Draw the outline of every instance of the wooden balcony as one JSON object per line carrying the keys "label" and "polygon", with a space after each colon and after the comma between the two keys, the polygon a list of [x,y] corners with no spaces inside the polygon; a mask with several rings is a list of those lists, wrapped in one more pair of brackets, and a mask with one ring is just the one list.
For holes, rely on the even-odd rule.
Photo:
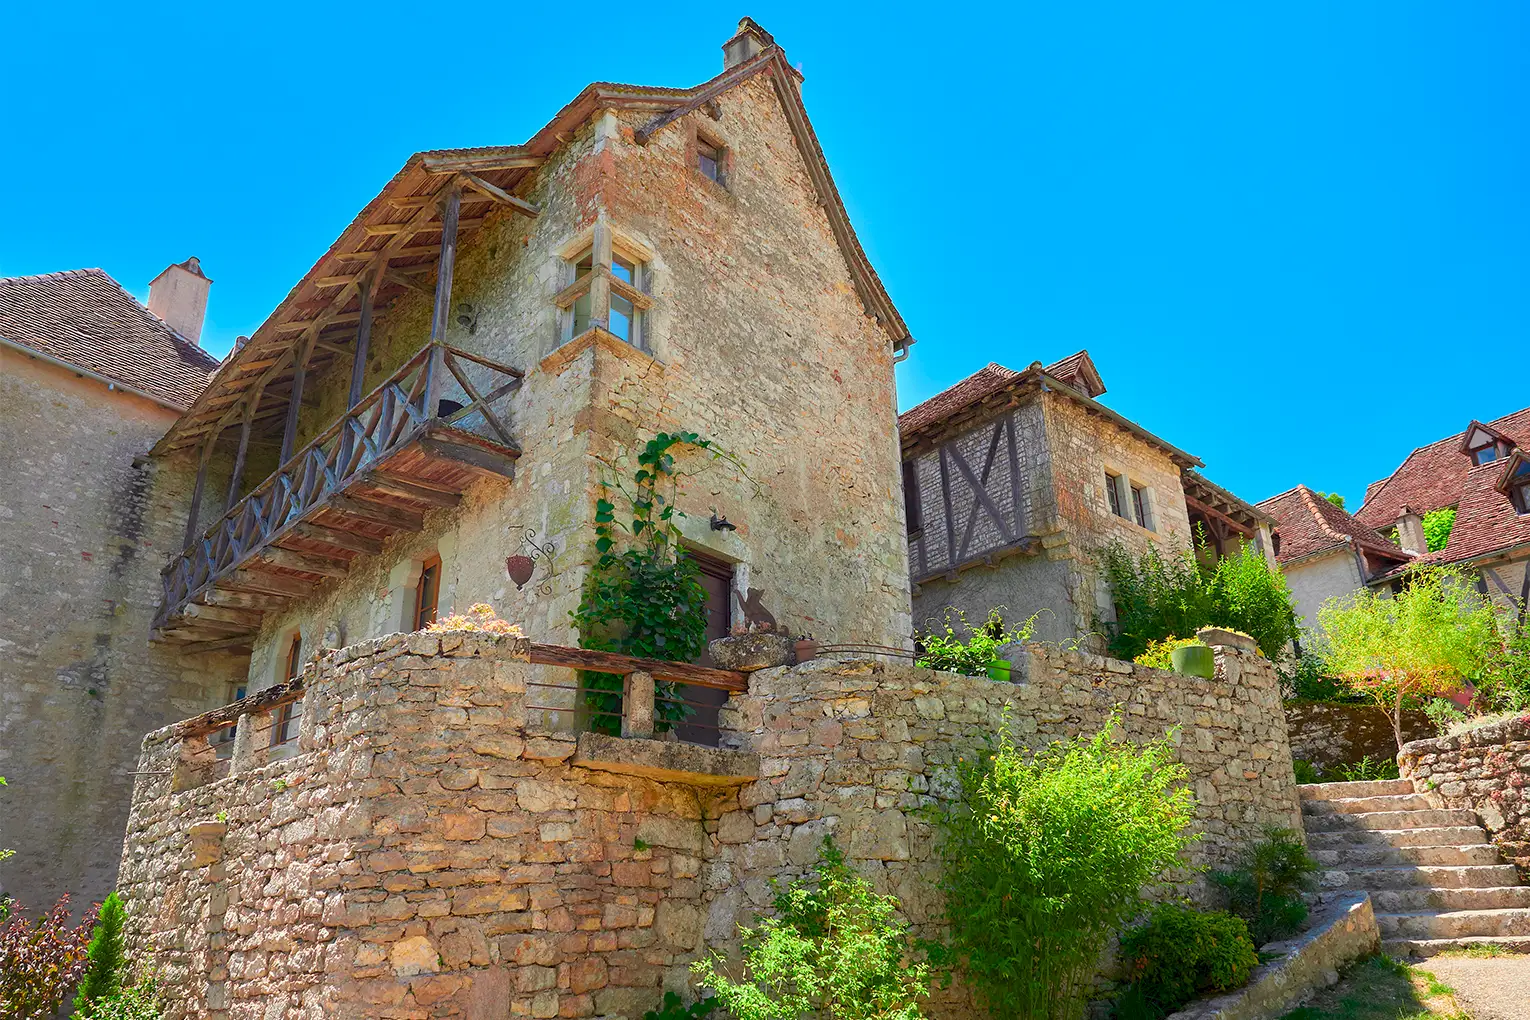
{"label": "wooden balcony", "polygon": [[248,650],[266,612],[280,611],[328,579],[345,577],[358,555],[381,553],[387,539],[399,533],[422,530],[426,511],[457,505],[468,486],[483,476],[512,477],[519,451],[508,426],[508,398],[520,385],[522,372],[440,343],[429,344],[233,507],[162,570],[163,600],[154,623],[153,639],[187,645],[187,651]]}

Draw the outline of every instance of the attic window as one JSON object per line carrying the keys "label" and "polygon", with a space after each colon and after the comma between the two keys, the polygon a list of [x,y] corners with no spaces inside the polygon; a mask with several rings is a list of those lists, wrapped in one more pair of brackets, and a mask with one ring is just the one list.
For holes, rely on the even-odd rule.
{"label": "attic window", "polygon": [[711,180],[719,184],[724,184],[724,167],[725,151],[723,147],[698,136],[697,141],[698,165],[702,174]]}
{"label": "attic window", "polygon": [[1518,514],[1530,514],[1530,459],[1521,460],[1514,470],[1509,482],[1510,496]]}
{"label": "attic window", "polygon": [[1490,443],[1470,451],[1474,464],[1479,466],[1491,463],[1497,460],[1499,455],[1496,443]]}

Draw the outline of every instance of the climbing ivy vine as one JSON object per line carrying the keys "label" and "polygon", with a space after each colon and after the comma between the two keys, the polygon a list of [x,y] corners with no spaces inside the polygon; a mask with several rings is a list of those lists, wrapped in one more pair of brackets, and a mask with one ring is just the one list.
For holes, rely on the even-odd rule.
{"label": "climbing ivy vine", "polygon": [[[676,662],[691,662],[703,653],[706,643],[706,595],[696,562],[685,553],[676,519],[685,515],[676,505],[681,480],[688,474],[676,467],[676,453],[691,450],[731,465],[747,476],[741,461],[694,431],[656,434],[638,453],[637,470],[628,478],[610,479],[595,509],[596,557],[584,586],[580,604],[572,613],[584,647]],[[622,677],[590,672],[582,676],[592,731],[620,733]],[[673,699],[673,684],[658,685],[654,724],[662,732],[683,721],[691,709]]]}

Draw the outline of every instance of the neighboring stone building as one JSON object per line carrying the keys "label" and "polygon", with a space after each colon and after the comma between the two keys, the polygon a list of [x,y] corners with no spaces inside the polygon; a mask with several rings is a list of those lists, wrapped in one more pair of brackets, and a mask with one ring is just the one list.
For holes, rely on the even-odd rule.
{"label": "neighboring stone building", "polygon": [[1277,560],[1293,594],[1301,627],[1310,632],[1318,630],[1317,609],[1330,598],[1351,594],[1415,558],[1415,554],[1399,548],[1312,489],[1301,485],[1259,503],[1258,507],[1275,520],[1274,548]]}
{"label": "neighboring stone building", "polygon": [[[687,966],[703,952],[736,949],[736,928],[770,907],[774,881],[809,871],[830,833],[858,871],[897,896],[920,937],[941,933],[937,845],[927,808],[954,796],[957,758],[979,752],[1005,720],[1016,741],[1030,747],[1099,729],[1118,711],[1126,739],[1159,740],[1170,731],[1196,797],[1190,865],[1225,867],[1269,826],[1301,827],[1276,673],[1246,638],[1205,630],[1216,652],[1217,676],[1207,680],[1031,645],[1010,683],[877,662],[820,660],[756,672],[727,702],[722,748],[575,732],[536,713],[538,658],[550,650],[521,640],[463,633],[391,635],[323,656],[295,679],[224,711],[162,729],[146,738],[122,868],[132,950],[142,958],[150,945],[168,995],[167,1017],[294,1019],[640,1017],[669,988],[692,1000]],[[303,703],[296,755],[274,756],[265,737],[299,696]],[[978,1016],[959,987],[935,989],[934,1016]],[[234,759],[218,759],[210,740],[237,717]],[[1184,872],[1191,893],[1201,890],[1197,871]],[[633,697],[628,730],[639,728]]]}
{"label": "neighboring stone building", "polygon": [[1250,540],[1270,557],[1269,517],[1192,470],[1202,463],[1098,402],[1106,387],[1086,351],[1045,368],[1037,361],[1021,373],[993,364],[899,416],[915,627],[939,627],[948,608],[962,610],[975,623],[996,607],[1013,624],[1038,613],[1036,636],[1049,640],[1085,639],[1098,644],[1100,629],[1115,615],[1101,567],[1102,554],[1113,544],[1139,555],[1151,547],[1167,555],[1192,551],[1212,559],[1237,552]]}
{"label": "neighboring stone building", "polygon": [[[1471,422],[1463,432],[1414,450],[1391,475],[1368,486],[1365,503],[1354,518],[1378,534],[1393,534],[1403,550],[1418,554],[1412,563],[1456,565],[1478,578],[1480,590],[1505,604],[1516,604],[1522,612],[1530,597],[1530,407],[1487,423]],[[1426,549],[1422,516],[1446,507],[1455,509],[1454,523],[1446,546],[1433,552]],[[1370,585],[1388,584],[1400,578],[1409,563],[1367,580]]]}
{"label": "neighboring stone building", "polygon": [[[910,630],[906,551],[901,523],[893,360],[912,340],[855,238],[800,100],[800,77],[768,35],[747,18],[725,48],[725,72],[690,90],[591,84],[525,145],[417,153],[359,214],[155,447],[155,460],[201,464],[192,526],[170,564],[153,638],[191,653],[235,650],[249,655],[252,691],[283,679],[315,650],[415,627],[432,616],[486,601],[537,640],[578,644],[571,620],[592,555],[594,510],[606,482],[631,475],[634,452],[656,433],[695,430],[739,458],[748,474],[695,454],[684,465],[704,472],[683,487],[681,529],[721,594],[717,624],[770,614],[781,628],[831,641],[906,644]],[[507,579],[507,559],[529,558],[533,576]]]}
{"label": "neighboring stone building", "polygon": [[212,655],[188,663],[171,647],[145,640],[160,590],[159,569],[181,540],[190,474],[144,456],[205,384],[218,361],[196,346],[209,283],[195,259],[168,268],[150,286],[152,314],[97,268],[0,280],[0,606],[0,772],[10,784],[0,790],[0,844],[18,852],[0,865],[0,890],[32,909],[46,908],[67,891],[77,906],[100,900],[114,884],[139,741],[145,731],[222,702],[230,663]]}

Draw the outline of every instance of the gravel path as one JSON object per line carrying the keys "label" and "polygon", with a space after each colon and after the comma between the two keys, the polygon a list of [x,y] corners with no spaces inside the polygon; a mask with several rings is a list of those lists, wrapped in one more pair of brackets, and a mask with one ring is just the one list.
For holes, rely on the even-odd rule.
{"label": "gravel path", "polygon": [[1416,964],[1418,968],[1433,973],[1440,981],[1454,988],[1458,1000],[1468,1011],[1474,1020],[1530,1020],[1530,954],[1489,958],[1455,957],[1435,957]]}

